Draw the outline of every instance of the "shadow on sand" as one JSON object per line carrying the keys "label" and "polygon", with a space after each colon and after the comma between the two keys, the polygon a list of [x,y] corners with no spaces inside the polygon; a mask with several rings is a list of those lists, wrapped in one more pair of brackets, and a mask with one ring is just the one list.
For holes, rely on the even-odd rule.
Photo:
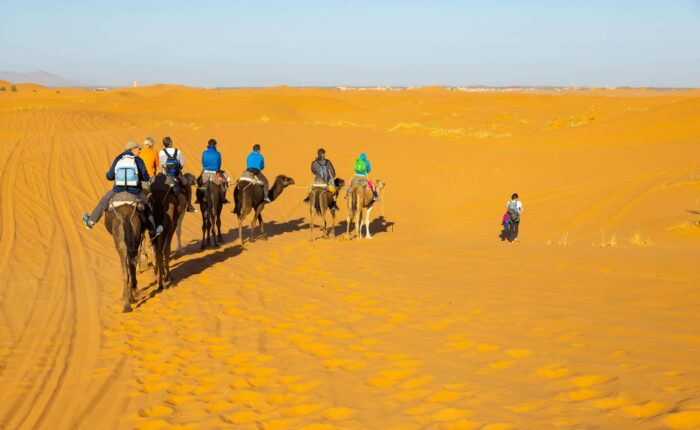
{"label": "shadow on sand", "polygon": [[[393,231],[394,222],[387,221],[384,216],[380,216],[370,221],[370,233],[373,237],[377,234],[385,233],[389,231],[389,230]],[[334,231],[337,236],[345,234],[347,229],[347,220],[341,220],[336,226]],[[354,231],[355,226],[353,220],[352,225]]]}
{"label": "shadow on sand", "polygon": [[[189,260],[177,262],[171,259],[171,273],[171,281],[167,289],[176,287],[181,282],[193,276],[201,273],[208,268],[215,264],[223,262],[242,253],[244,248],[239,245],[234,245],[220,248],[212,253],[205,254]],[[157,288],[157,280],[153,279],[145,288],[139,290],[137,294],[138,299],[135,307],[139,308],[151,299],[161,293]],[[153,273],[152,269],[146,272]]]}
{"label": "shadow on sand", "polygon": [[[292,232],[301,230],[306,227],[304,218],[299,218],[280,223],[270,221],[265,223],[265,230],[268,238]],[[174,253],[174,258],[177,259],[184,256],[201,252],[201,239],[196,239],[189,242],[183,249],[182,254]],[[226,232],[222,234],[224,241],[223,246],[234,242],[239,239],[237,226],[231,228]],[[243,233],[246,240],[249,238],[249,226],[244,226]],[[217,249],[208,246],[206,249]]]}

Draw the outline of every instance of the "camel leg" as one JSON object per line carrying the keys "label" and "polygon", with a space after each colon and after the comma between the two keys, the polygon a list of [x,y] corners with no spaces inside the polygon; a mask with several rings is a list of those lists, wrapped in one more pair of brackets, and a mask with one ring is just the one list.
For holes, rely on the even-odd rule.
{"label": "camel leg", "polygon": [[372,239],[372,237],[370,233],[369,225],[371,210],[372,212],[372,207],[371,207],[367,209],[365,218],[364,223],[366,231],[366,235],[367,239]]}
{"label": "camel leg", "polygon": [[362,208],[362,202],[360,201],[360,197],[358,194],[357,199],[355,213],[355,229],[356,237],[361,240],[361,230]]}
{"label": "camel leg", "polygon": [[240,243],[242,246],[244,242],[243,235],[243,221],[241,217],[239,215],[238,219],[238,223],[239,237]]}
{"label": "camel leg", "polygon": [[334,239],[336,237],[335,230],[336,221],[335,218],[335,212],[333,211],[331,211],[331,226],[332,224],[331,230],[331,234]]}
{"label": "camel leg", "polygon": [[267,237],[264,230],[264,223],[262,217],[261,212],[257,214],[257,218],[259,227],[261,233],[260,236],[261,240],[267,240]]}
{"label": "camel leg", "polygon": [[221,206],[220,206],[216,214],[216,223],[218,234],[218,239],[219,243],[223,243],[224,241],[221,231]]}
{"label": "camel leg", "polygon": [[184,219],[185,213],[183,212],[179,217],[176,231],[177,241],[177,252],[179,256],[183,253],[183,249],[181,244],[182,224]]}
{"label": "camel leg", "polygon": [[163,253],[165,274],[164,278],[167,283],[167,289],[171,286],[172,281],[171,277],[169,264],[170,262],[171,244],[172,236],[166,241],[165,248],[165,252]]}
{"label": "camel leg", "polygon": [[206,236],[206,211],[202,211],[202,228],[201,226],[202,232],[202,238],[201,243],[200,250],[204,250],[206,248],[206,244],[205,240]]}
{"label": "camel leg", "polygon": [[314,212],[315,200],[314,193],[310,191],[309,196],[309,221],[310,237],[310,241],[313,241],[314,233]]}
{"label": "camel leg", "polygon": [[125,255],[126,251],[124,253],[120,252],[120,259],[122,263],[123,277],[124,286],[123,295],[123,312],[131,312],[131,304],[133,300],[133,293],[131,287],[131,276],[128,261],[127,262],[128,257]]}

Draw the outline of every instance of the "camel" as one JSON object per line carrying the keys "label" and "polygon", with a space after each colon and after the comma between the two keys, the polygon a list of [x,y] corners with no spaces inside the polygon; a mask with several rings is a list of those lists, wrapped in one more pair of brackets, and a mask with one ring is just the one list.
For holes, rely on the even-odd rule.
{"label": "camel", "polygon": [[[131,312],[131,304],[135,303],[135,293],[137,286],[136,267],[140,244],[145,228],[145,223],[142,219],[137,206],[137,202],[134,196],[128,193],[119,193],[113,199],[105,218],[105,226],[114,239],[114,243],[121,260],[124,284],[123,297],[123,312]],[[117,206],[113,202],[129,202]]]}
{"label": "camel", "polygon": [[158,278],[158,291],[164,290],[165,283],[169,285],[172,281],[170,274],[170,267],[171,245],[172,239],[182,220],[183,213],[186,212],[187,200],[184,193],[175,194],[170,185],[166,183],[166,175],[161,173],[157,175],[150,187],[151,191],[151,201],[155,222],[163,226],[163,232],[158,236],[154,245],[156,262],[155,266],[156,274]]}
{"label": "camel", "polygon": [[[221,231],[221,214],[225,197],[224,189],[222,184],[210,178],[204,185],[205,190],[197,189],[197,199],[200,204],[200,209],[202,216],[202,241],[200,249],[204,250],[206,246],[211,246],[211,238],[214,237],[214,246],[217,247],[223,242],[223,237]],[[219,233],[214,235],[214,224]]]}
{"label": "camel", "polygon": [[[348,199],[348,204],[347,227],[346,236],[350,237],[351,218],[355,217],[355,233],[358,238],[362,238],[362,226],[365,225],[367,239],[372,239],[369,228],[369,224],[370,216],[374,203],[372,191],[368,187],[364,187],[362,183],[355,183],[350,190],[350,195]],[[375,188],[378,193],[383,190],[386,184],[381,180],[375,180]],[[362,216],[365,209],[367,211],[363,221]]]}
{"label": "camel", "polygon": [[[326,214],[333,203],[334,197],[337,198],[339,192],[345,185],[345,181],[340,178],[335,178],[334,182],[335,190],[332,194],[327,187],[313,186],[312,187],[308,197],[310,218],[311,241],[314,241],[314,232],[315,226],[314,219],[315,215],[320,215],[323,221],[324,238],[329,237],[329,232],[327,228]],[[331,211],[331,228],[332,236],[335,237],[335,211]]]}
{"label": "camel", "polygon": [[[243,224],[247,216],[254,211],[253,218],[251,222],[251,228],[250,242],[255,242],[255,222],[257,220],[260,227],[262,240],[266,240],[261,213],[265,205],[262,185],[250,181],[242,178],[237,182],[233,192],[234,201],[235,205],[233,211],[237,215],[240,243],[243,244]],[[271,201],[276,200],[286,187],[295,183],[292,178],[282,175],[278,175],[270,189],[268,196]]]}

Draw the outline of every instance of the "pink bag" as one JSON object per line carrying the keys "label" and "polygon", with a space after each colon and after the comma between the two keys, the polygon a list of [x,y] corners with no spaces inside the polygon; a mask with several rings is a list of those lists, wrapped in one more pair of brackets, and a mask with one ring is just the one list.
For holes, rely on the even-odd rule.
{"label": "pink bag", "polygon": [[507,211],[503,216],[501,225],[504,225],[510,221],[510,217]]}

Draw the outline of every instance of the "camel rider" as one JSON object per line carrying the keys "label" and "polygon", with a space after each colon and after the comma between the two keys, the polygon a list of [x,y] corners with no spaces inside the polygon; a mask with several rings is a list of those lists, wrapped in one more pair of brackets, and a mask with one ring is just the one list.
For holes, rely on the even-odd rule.
{"label": "camel rider", "polygon": [[[221,153],[216,149],[217,141],[211,138],[208,142],[208,147],[202,154],[202,164],[203,170],[197,182],[202,185],[211,180],[216,180],[218,176],[221,180],[221,184],[225,193],[230,183],[229,177],[225,172],[221,170],[222,160]],[[225,198],[223,203],[229,203]]]}
{"label": "camel rider", "polygon": [[143,161],[150,178],[153,179],[157,172],[159,165],[159,159],[158,155],[154,149],[153,149],[155,141],[150,137],[146,137],[143,142],[143,145],[139,156]]}
{"label": "camel rider", "polygon": [[510,200],[507,202],[506,207],[509,218],[511,224],[512,240],[514,241],[518,241],[519,227],[522,211],[523,213],[523,207],[522,203],[519,199],[519,195],[517,193],[513,193]]}
{"label": "camel rider", "polygon": [[245,171],[252,173],[263,185],[264,200],[267,204],[271,202],[268,195],[269,193],[269,183],[262,171],[264,168],[264,157],[260,152],[261,148],[259,144],[255,144],[253,147],[253,151],[248,155],[246,162],[247,167]]}
{"label": "camel rider", "polygon": [[373,200],[375,201],[379,198],[373,183],[368,179],[368,175],[371,171],[371,164],[365,153],[361,153],[354,163],[354,176],[350,183],[349,187],[346,191],[345,199],[347,199],[351,188],[356,184],[369,187],[373,194]]}
{"label": "camel rider", "polygon": [[149,181],[149,175],[143,161],[139,156],[141,147],[135,142],[130,140],[125,147],[125,151],[116,157],[106,175],[107,180],[114,181],[114,185],[112,189],[106,193],[95,208],[89,217],[87,213],[83,214],[82,220],[89,230],[99,221],[103,214],[107,210],[108,205],[115,194],[123,192],[127,192],[136,196],[139,202],[143,204],[144,208],[144,214],[148,222],[147,228],[152,238],[161,233],[163,229],[160,225],[156,227],[150,205],[147,199],[143,193],[141,183]]}
{"label": "camel rider", "polygon": [[165,174],[173,178],[185,190],[185,194],[187,201],[187,212],[196,212],[196,209],[192,205],[192,194],[190,186],[184,182],[184,178],[181,174],[185,164],[182,152],[178,149],[172,147],[172,139],[169,137],[163,137],[163,143],[164,147],[159,153],[159,162]]}
{"label": "camel rider", "polygon": [[317,158],[313,160],[311,167],[311,171],[314,176],[314,185],[326,186],[331,193],[333,193],[333,205],[330,209],[334,211],[339,209],[335,200],[336,197],[334,180],[336,176],[336,173],[332,162],[325,157],[326,151],[321,147],[317,152]]}

